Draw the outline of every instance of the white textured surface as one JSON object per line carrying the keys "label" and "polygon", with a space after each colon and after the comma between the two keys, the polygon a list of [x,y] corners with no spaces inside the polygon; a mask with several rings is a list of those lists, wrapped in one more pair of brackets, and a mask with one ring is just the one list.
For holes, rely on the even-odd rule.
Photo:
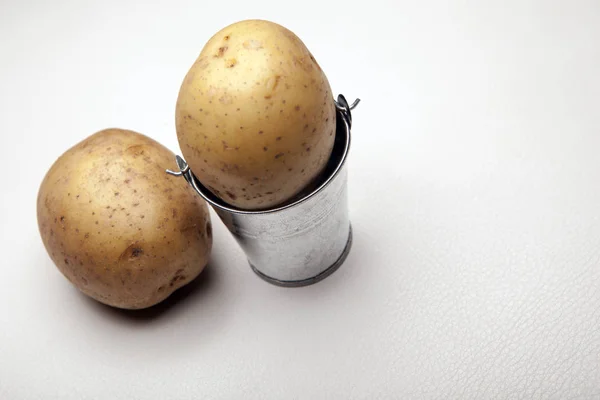
{"label": "white textured surface", "polygon": [[[261,0],[218,3],[195,1],[0,1],[0,155],[2,162],[0,304],[0,399],[321,399],[600,399],[600,141],[600,2],[590,1],[365,1],[361,3],[316,1],[290,3]],[[354,248],[341,270],[315,286],[292,290],[273,287],[255,277],[221,223],[215,223],[215,246],[210,269],[197,285],[156,310],[127,314],[98,305],[73,289],[50,262],[38,236],[35,214],[36,190],[47,168],[62,151],[95,131],[112,126],[139,130],[177,150],[173,110],[180,82],[207,38],[227,23],[250,17],[270,18],[291,28],[303,39],[328,74],[334,91],[364,100],[356,111],[350,171],[350,204],[355,236]]]}

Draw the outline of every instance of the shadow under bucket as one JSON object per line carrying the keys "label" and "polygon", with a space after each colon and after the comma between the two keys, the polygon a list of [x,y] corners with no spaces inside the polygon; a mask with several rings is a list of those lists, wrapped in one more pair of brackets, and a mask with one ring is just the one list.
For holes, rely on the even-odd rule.
{"label": "shadow under bucket", "polygon": [[185,161],[178,155],[176,159],[180,172],[166,171],[174,175],[182,175],[195,191],[211,205],[242,248],[254,272],[263,279],[278,286],[295,287],[308,285],[318,282],[331,274],[342,264],[350,250],[352,242],[352,231],[348,214],[347,181],[347,169],[345,165],[350,147],[350,134],[352,121],[351,110],[358,104],[359,99],[350,106],[342,94],[336,102],[337,116],[336,136],[331,156],[324,170],[310,186],[292,200],[283,205],[269,209],[252,211],[235,208],[214,195],[195,177]]}

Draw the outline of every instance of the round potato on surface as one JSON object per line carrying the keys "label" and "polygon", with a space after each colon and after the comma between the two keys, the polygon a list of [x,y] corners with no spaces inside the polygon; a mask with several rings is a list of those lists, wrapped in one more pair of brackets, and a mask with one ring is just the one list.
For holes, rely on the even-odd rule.
{"label": "round potato on surface", "polygon": [[64,153],[52,166],[46,175],[39,190],[37,202],[38,225],[43,242],[52,260],[69,281],[87,295],[103,303],[116,307],[128,309],[146,308],[162,301],[177,289],[192,281],[207,264],[212,244],[210,218],[206,204],[183,180],[166,174],[165,169],[174,164],[174,154],[154,140],[133,131],[117,129],[107,129],[90,136]]}

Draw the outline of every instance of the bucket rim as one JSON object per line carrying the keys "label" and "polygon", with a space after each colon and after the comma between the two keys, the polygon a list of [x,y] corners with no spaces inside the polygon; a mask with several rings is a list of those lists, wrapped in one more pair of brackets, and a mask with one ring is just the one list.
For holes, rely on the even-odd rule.
{"label": "bucket rim", "polygon": [[216,210],[233,214],[242,215],[262,215],[278,213],[290,209],[295,208],[313,198],[328,187],[331,183],[340,173],[345,165],[349,153],[351,141],[351,127],[352,119],[350,111],[357,105],[360,100],[358,99],[350,106],[343,95],[339,95],[338,99],[335,103],[336,107],[336,117],[342,121],[343,127],[341,134],[336,127],[336,140],[340,133],[345,141],[343,145],[342,153],[333,171],[325,178],[321,184],[309,193],[298,199],[288,203],[270,208],[253,210],[246,210],[235,207],[223,201],[210,191],[198,180],[184,160],[180,156],[176,156],[176,160],[181,172],[175,172],[167,170],[169,174],[178,176],[183,175],[186,180],[201,197]]}

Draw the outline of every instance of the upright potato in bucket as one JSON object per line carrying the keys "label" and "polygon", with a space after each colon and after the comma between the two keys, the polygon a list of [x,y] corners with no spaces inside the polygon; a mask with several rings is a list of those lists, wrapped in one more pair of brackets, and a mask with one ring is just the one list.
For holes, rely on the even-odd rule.
{"label": "upright potato in bucket", "polygon": [[293,197],[309,184],[323,169],[329,158],[334,142],[336,126],[335,105],[328,80],[313,56],[299,38],[289,30],[277,24],[261,20],[246,20],[226,27],[210,39],[185,77],[179,93],[176,110],[176,127],[181,150],[194,174],[205,186],[224,201],[239,208],[248,210],[263,209],[283,203]]}

